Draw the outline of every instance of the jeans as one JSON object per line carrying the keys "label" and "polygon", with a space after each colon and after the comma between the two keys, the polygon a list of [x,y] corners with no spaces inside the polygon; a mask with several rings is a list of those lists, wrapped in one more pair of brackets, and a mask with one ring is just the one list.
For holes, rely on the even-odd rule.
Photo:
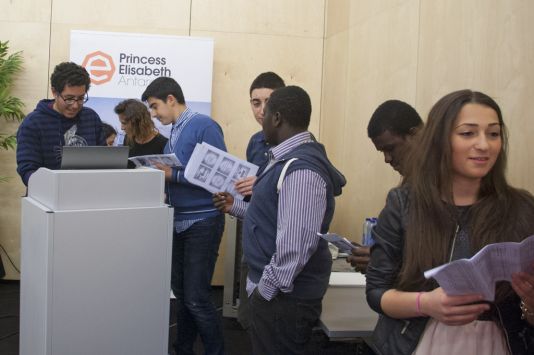
{"label": "jeans", "polygon": [[251,322],[251,337],[254,355],[275,355],[306,354],[310,352],[307,346],[309,345],[313,328],[320,316],[322,307],[322,299],[302,299],[296,298],[291,295],[280,293],[276,297],[269,301],[265,300],[256,288],[250,298]]}
{"label": "jeans", "polygon": [[211,282],[218,253],[219,246],[224,228],[224,214],[202,220],[195,223],[185,231],[179,233],[175,232],[173,238],[171,287],[176,298],[177,326],[177,338],[174,345],[176,354],[194,355],[193,346],[198,333],[200,335],[206,354],[224,354],[224,346],[221,322],[214,305],[211,300]]}

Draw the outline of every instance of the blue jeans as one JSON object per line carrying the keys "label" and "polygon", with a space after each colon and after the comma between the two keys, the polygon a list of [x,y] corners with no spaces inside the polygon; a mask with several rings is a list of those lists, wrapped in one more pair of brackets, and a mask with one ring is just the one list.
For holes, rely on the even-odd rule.
{"label": "blue jeans", "polygon": [[194,355],[193,346],[198,333],[200,335],[206,354],[224,354],[224,346],[221,322],[214,305],[211,300],[211,282],[218,253],[219,246],[224,228],[224,215],[220,215],[199,221],[183,232],[174,233],[173,240],[172,272],[171,277],[171,287],[176,298],[177,326],[177,338],[174,346],[177,354]]}

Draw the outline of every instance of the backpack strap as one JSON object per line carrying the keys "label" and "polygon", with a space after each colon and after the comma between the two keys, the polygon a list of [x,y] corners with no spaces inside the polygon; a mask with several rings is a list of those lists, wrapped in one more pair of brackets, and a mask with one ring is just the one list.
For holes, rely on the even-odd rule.
{"label": "backpack strap", "polygon": [[277,193],[279,194],[284,179],[290,164],[295,161],[299,159],[297,158],[292,158],[286,162],[282,170],[277,183]]}

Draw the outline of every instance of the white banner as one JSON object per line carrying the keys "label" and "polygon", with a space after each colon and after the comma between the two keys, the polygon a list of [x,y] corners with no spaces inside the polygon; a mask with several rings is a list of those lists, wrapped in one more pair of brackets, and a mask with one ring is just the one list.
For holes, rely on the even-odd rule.
{"label": "white banner", "polygon": [[[174,78],[181,86],[188,106],[194,111],[211,115],[211,102],[213,63],[213,40],[209,38],[202,38],[141,34],[86,31],[73,30],[71,33],[70,60],[85,67],[91,76],[91,87],[89,91],[89,100],[85,105],[94,109],[104,121],[112,125],[120,133],[120,123],[113,109],[121,101],[128,98],[140,99],[147,85],[157,77],[166,76]],[[170,126],[164,127],[155,122],[161,133],[167,136],[170,131]]]}

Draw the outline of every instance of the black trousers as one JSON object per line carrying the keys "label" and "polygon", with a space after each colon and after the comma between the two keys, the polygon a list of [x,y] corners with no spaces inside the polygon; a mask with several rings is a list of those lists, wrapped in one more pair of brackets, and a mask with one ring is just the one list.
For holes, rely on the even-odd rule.
{"label": "black trousers", "polygon": [[275,298],[270,301],[265,300],[256,288],[250,299],[251,323],[251,338],[254,355],[274,355],[305,354],[309,353],[308,347],[312,333],[312,329],[319,318],[321,311],[321,304],[322,298],[310,300],[306,299],[301,299],[282,293],[278,294]]}

